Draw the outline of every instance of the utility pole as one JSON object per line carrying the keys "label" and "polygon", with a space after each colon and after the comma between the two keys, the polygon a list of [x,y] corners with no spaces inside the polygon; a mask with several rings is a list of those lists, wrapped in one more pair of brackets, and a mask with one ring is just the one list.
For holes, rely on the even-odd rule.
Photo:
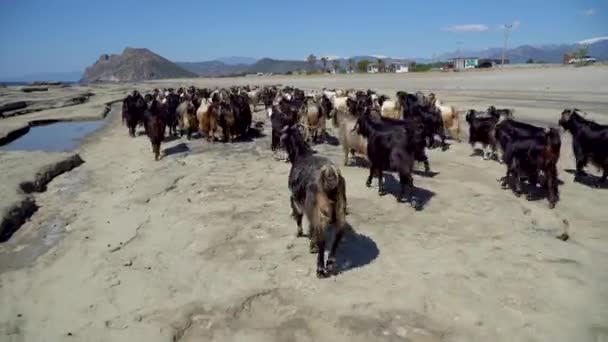
{"label": "utility pole", "polygon": [[504,45],[502,55],[501,67],[504,67],[505,62],[505,58],[506,52],[508,45],[508,40],[510,32],[513,26],[513,24],[506,24],[503,26],[504,30]]}

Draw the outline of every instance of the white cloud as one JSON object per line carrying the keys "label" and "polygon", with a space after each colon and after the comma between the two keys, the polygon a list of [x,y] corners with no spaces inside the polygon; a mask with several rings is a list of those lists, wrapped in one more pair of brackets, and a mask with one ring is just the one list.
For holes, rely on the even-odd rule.
{"label": "white cloud", "polygon": [[595,9],[587,9],[582,12],[582,14],[585,16],[592,16],[596,13]]}
{"label": "white cloud", "polygon": [[488,30],[488,26],[487,26],[483,24],[467,24],[463,25],[456,25],[442,28],[442,31],[455,32],[483,32]]}
{"label": "white cloud", "polygon": [[384,59],[388,57],[385,55],[369,55],[372,57],[379,59]]}
{"label": "white cloud", "polygon": [[603,36],[605,37],[596,37],[583,40],[582,40],[576,43],[579,44],[583,44],[587,45],[589,44],[593,44],[601,41],[608,40],[608,36]]}

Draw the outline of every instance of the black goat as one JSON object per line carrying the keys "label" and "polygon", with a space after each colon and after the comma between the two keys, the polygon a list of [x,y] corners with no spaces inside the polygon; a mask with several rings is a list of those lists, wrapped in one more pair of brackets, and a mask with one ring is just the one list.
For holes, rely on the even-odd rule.
{"label": "black goat", "polygon": [[576,162],[576,179],[586,174],[584,168],[587,164],[590,161],[603,171],[600,182],[604,183],[608,178],[608,125],[601,125],[584,118],[579,114],[577,109],[567,109],[562,112],[559,123],[563,128],[571,133],[573,150]]}
{"label": "black goat", "polygon": [[407,132],[405,128],[392,126],[376,122],[368,115],[363,115],[357,120],[356,129],[358,133],[368,139],[367,152],[370,163],[370,172],[366,182],[366,186],[370,187],[374,174],[378,175],[379,194],[384,196],[383,175],[384,170],[394,170],[400,175],[401,193],[396,199],[401,202],[405,197],[413,207],[417,207],[416,198],[410,192],[406,197],[406,188],[413,188],[413,181],[412,174],[417,146],[423,138],[416,129],[412,134]]}
{"label": "black goat", "polygon": [[403,118],[411,117],[419,119],[424,128],[423,135],[428,147],[431,148],[435,146],[435,135],[439,136],[441,140],[441,145],[443,150],[446,150],[448,147],[445,141],[446,138],[443,120],[440,113],[433,108],[428,107],[418,104],[410,106],[410,115]]}
{"label": "black goat", "polygon": [[[465,117],[469,127],[469,143],[474,150],[474,148],[476,143],[481,143],[483,146],[483,159],[489,159],[494,154],[495,148],[494,129],[498,121],[498,117],[491,116],[486,112],[479,112],[473,109],[468,111]],[[491,146],[491,150],[487,149]]]}
{"label": "black goat", "polygon": [[149,105],[144,114],[145,118],[146,133],[150,140],[155,159],[158,161],[160,157],[160,147],[165,135],[165,125],[162,119],[162,110],[161,105],[158,101],[154,99]]}
{"label": "black goat", "polygon": [[[338,167],[328,159],[320,156],[313,155],[313,151],[304,140],[296,126],[292,125],[281,130],[281,142],[286,149],[292,164],[288,180],[288,184],[291,194],[290,199],[292,210],[292,214],[297,224],[297,236],[303,236],[302,227],[302,219],[305,214],[309,225],[310,251],[317,254],[317,277],[326,278],[336,271],[336,252],[344,232],[346,209],[346,201],[345,180],[342,176]],[[328,226],[333,222],[335,229],[335,237],[329,253],[326,266],[325,259],[325,246],[328,235]]]}
{"label": "black goat", "polygon": [[127,125],[130,137],[135,137],[135,132],[138,124],[144,121],[144,113],[146,109],[146,102],[139,92],[134,91],[132,95],[128,95],[123,101],[122,112],[122,120]]}
{"label": "black goat", "polygon": [[508,144],[514,141],[522,139],[532,138],[545,139],[545,129],[543,128],[510,119],[505,119],[505,117],[501,117],[495,127],[493,135],[495,140],[494,142],[493,151],[496,151],[496,144],[504,152],[506,151]]}
{"label": "black goat", "polygon": [[169,131],[169,135],[177,135],[178,117],[177,112],[177,108],[180,104],[180,100],[179,96],[171,92],[166,98],[165,107],[166,105],[166,111],[164,117],[164,122]]}
{"label": "black goat", "polygon": [[559,198],[557,164],[560,155],[561,143],[560,133],[557,129],[552,128],[545,131],[544,137],[534,137],[522,138],[512,141],[508,144],[504,154],[503,159],[507,167],[507,173],[504,179],[509,182],[511,188],[518,197],[522,190],[522,179],[525,177],[528,181],[528,200],[532,199],[538,180],[539,174],[543,172],[547,191],[547,196],[550,208],[554,208]]}
{"label": "black goat", "polygon": [[274,106],[269,108],[269,112],[271,123],[272,132],[271,133],[271,150],[274,151],[280,147],[280,141],[281,133],[282,129],[286,126],[291,126],[297,123],[297,115],[293,113],[289,112],[283,112],[279,106]]}

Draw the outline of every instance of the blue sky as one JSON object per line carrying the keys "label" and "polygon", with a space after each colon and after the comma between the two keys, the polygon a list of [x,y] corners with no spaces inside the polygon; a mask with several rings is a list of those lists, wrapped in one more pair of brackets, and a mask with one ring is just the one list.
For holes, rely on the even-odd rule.
{"label": "blue sky", "polygon": [[589,38],[608,35],[608,0],[552,1],[529,0],[419,1],[406,0],[368,1],[290,1],[286,0],[230,1],[150,1],[114,0],[92,1],[60,0],[1,0],[0,5],[0,77],[31,73],[81,70],[92,63],[103,53],[120,53],[126,46],[146,47],[172,60],[183,61],[200,61],[225,56],[240,56],[303,59],[307,54],[345,56],[371,54],[399,57],[426,57],[457,49],[460,41],[464,50],[503,46],[501,24],[516,23],[509,45],[560,43],[570,43]]}

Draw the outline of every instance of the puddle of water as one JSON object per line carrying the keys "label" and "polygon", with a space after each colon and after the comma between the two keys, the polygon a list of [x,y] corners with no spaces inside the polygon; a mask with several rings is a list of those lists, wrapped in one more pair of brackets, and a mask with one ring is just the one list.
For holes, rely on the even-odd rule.
{"label": "puddle of water", "polygon": [[93,132],[103,124],[105,120],[96,120],[92,121],[59,122],[41,126],[31,127],[28,133],[6,145],[0,147],[1,150],[18,151],[35,151],[58,152],[64,152],[72,150],[77,147],[82,139],[87,135]]}

